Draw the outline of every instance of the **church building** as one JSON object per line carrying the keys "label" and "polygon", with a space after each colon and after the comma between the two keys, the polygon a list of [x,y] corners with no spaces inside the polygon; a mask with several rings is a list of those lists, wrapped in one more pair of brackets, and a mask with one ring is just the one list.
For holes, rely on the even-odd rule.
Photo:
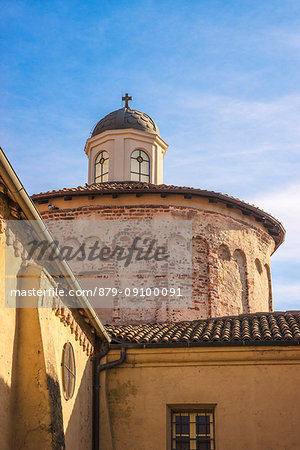
{"label": "church building", "polygon": [[[72,224],[72,233],[66,233],[60,245],[79,245],[82,239],[91,243],[82,223],[93,223],[93,239],[101,241],[104,224],[130,223],[188,223],[191,231],[190,240],[175,240],[175,245],[188,248],[191,257],[189,275],[191,294],[188,303],[173,302],[159,294],[149,308],[136,302],[135,307],[124,307],[117,295],[108,306],[92,306],[86,298],[80,311],[65,310],[61,304],[52,309],[52,316],[61,318],[62,323],[73,323],[72,336],[76,327],[82,327],[89,350],[86,363],[76,352],[72,365],[80,365],[80,378],[73,381],[72,399],[62,393],[64,388],[56,363],[57,391],[52,395],[46,385],[45,392],[55,397],[60,393],[61,411],[60,441],[52,437],[51,443],[33,446],[28,438],[25,445],[11,448],[37,449],[152,450],[299,450],[298,437],[300,396],[298,385],[300,373],[300,311],[274,312],[271,273],[271,256],[284,241],[285,230],[278,220],[256,207],[227,195],[202,189],[163,184],[163,159],[168,147],[152,117],[129,106],[130,97],[127,93],[123,99],[125,106],[101,118],[87,139],[84,151],[88,159],[87,185],[33,194],[31,199],[54,240],[60,223]],[[71,260],[68,275],[72,283],[83,285],[92,274],[99,284],[113,276],[124,290],[130,277],[124,280],[108,262],[104,271],[85,261],[79,270]],[[57,355],[62,341],[57,336],[53,345],[51,335],[57,331],[49,326],[51,318],[41,320],[48,323],[47,334],[41,326],[41,349],[47,353],[51,342]],[[142,270],[138,275],[139,286],[149,286],[149,274]],[[77,433],[67,434],[69,417],[76,417]],[[27,383],[36,389],[35,367],[27,374]],[[170,293],[171,280],[156,273],[156,279],[162,276],[164,288]],[[127,241],[125,232],[117,236],[120,241]],[[37,424],[38,435],[43,429]],[[83,432],[84,440],[78,437]]]}

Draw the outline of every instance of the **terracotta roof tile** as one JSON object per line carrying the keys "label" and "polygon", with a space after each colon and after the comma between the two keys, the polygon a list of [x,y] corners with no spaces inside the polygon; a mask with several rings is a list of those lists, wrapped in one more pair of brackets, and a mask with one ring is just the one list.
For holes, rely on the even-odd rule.
{"label": "terracotta roof tile", "polygon": [[289,311],[287,312],[259,313],[203,320],[205,319],[187,322],[165,323],[129,325],[106,325],[106,329],[112,338],[112,343],[145,344],[179,344],[203,345],[210,344],[214,345],[221,344],[225,345],[231,342],[238,344],[250,344],[270,343],[279,344],[300,343],[300,311]]}

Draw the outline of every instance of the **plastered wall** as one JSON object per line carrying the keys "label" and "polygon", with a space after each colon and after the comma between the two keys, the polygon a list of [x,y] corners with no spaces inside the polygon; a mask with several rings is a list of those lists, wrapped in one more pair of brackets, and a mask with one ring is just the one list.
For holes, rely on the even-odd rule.
{"label": "plastered wall", "polygon": [[151,133],[147,133],[132,129],[127,130],[110,130],[95,136],[87,140],[85,150],[89,159],[88,168],[88,180],[89,184],[94,183],[95,164],[95,160],[98,154],[102,151],[107,151],[109,158],[109,170],[108,181],[127,181],[131,179],[130,170],[130,157],[132,152],[136,149],[144,150],[150,158],[150,183],[159,184],[163,183],[163,158],[168,146],[160,137]]}
{"label": "plastered wall", "polygon": [[[27,262],[22,244],[22,237],[10,234],[5,237],[5,224],[1,218],[0,223],[0,391],[1,403],[0,414],[1,450],[35,450],[39,449],[48,450],[55,448],[71,450],[75,449],[91,448],[92,424],[92,370],[90,356],[93,351],[93,343],[85,332],[84,319],[75,318],[71,311],[61,308],[34,308],[41,303],[42,298],[32,297],[16,297],[16,294],[9,295],[10,289],[52,288],[56,284],[43,268],[31,261]],[[74,396],[69,400],[65,400],[62,387],[62,370],[61,366],[63,346],[68,340],[74,348],[77,375]],[[11,219],[5,198],[0,197],[0,217]],[[42,301],[47,303],[48,298],[44,297]],[[57,304],[60,305],[60,299],[56,298]]]}
{"label": "plastered wall", "polygon": [[[205,348],[131,349],[127,351],[126,363],[101,375],[101,449],[106,450],[170,450],[170,410],[180,407],[186,409],[214,407],[216,450],[239,450],[248,448],[252,450],[299,450],[299,416],[300,396],[298,385],[300,372],[298,347],[289,347]],[[119,351],[115,350],[110,353],[109,360],[118,359]]]}

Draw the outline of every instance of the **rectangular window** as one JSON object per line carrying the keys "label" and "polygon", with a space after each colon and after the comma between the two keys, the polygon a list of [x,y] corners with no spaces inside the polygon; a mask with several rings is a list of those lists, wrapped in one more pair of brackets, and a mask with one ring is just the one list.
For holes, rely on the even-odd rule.
{"label": "rectangular window", "polygon": [[172,412],[172,450],[215,450],[214,427],[214,415],[212,410],[208,411],[201,410],[197,411],[184,411]]}

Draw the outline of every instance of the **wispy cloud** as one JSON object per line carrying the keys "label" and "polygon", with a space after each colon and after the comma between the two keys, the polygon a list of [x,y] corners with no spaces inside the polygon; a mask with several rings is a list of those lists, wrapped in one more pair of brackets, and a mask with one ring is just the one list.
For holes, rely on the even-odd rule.
{"label": "wispy cloud", "polygon": [[[179,166],[181,169],[181,177],[188,179],[190,183],[199,183],[199,177],[206,186],[219,190],[233,188],[232,194],[247,197],[252,203],[252,197],[257,196],[259,192],[274,188],[287,180],[296,182],[300,169],[300,130],[299,126],[300,118],[300,95],[286,96],[267,101],[244,100],[240,98],[224,96],[211,96],[185,92],[172,101],[170,123],[168,131],[170,147],[168,158],[170,166],[170,174],[166,166],[166,175],[173,183]],[[176,130],[172,129],[173,122],[181,124]],[[217,178],[217,184],[213,185]]]}
{"label": "wispy cloud", "polygon": [[279,283],[273,282],[273,292],[275,301],[274,302],[274,310],[300,310],[300,282],[277,284]]}
{"label": "wispy cloud", "polygon": [[268,191],[264,194],[255,198],[254,202],[265,210],[269,212],[283,223],[286,230],[286,240],[274,255],[273,258],[279,261],[289,261],[300,262],[300,200],[300,182],[278,187]]}
{"label": "wispy cloud", "polygon": [[277,30],[272,30],[268,32],[269,36],[272,37],[272,41],[273,45],[272,45],[274,48],[274,41],[277,43],[277,49],[279,44],[282,48],[284,48],[288,47],[290,49],[288,50],[293,49],[297,51],[300,49],[300,33],[296,31],[292,30],[285,30],[275,29]]}

